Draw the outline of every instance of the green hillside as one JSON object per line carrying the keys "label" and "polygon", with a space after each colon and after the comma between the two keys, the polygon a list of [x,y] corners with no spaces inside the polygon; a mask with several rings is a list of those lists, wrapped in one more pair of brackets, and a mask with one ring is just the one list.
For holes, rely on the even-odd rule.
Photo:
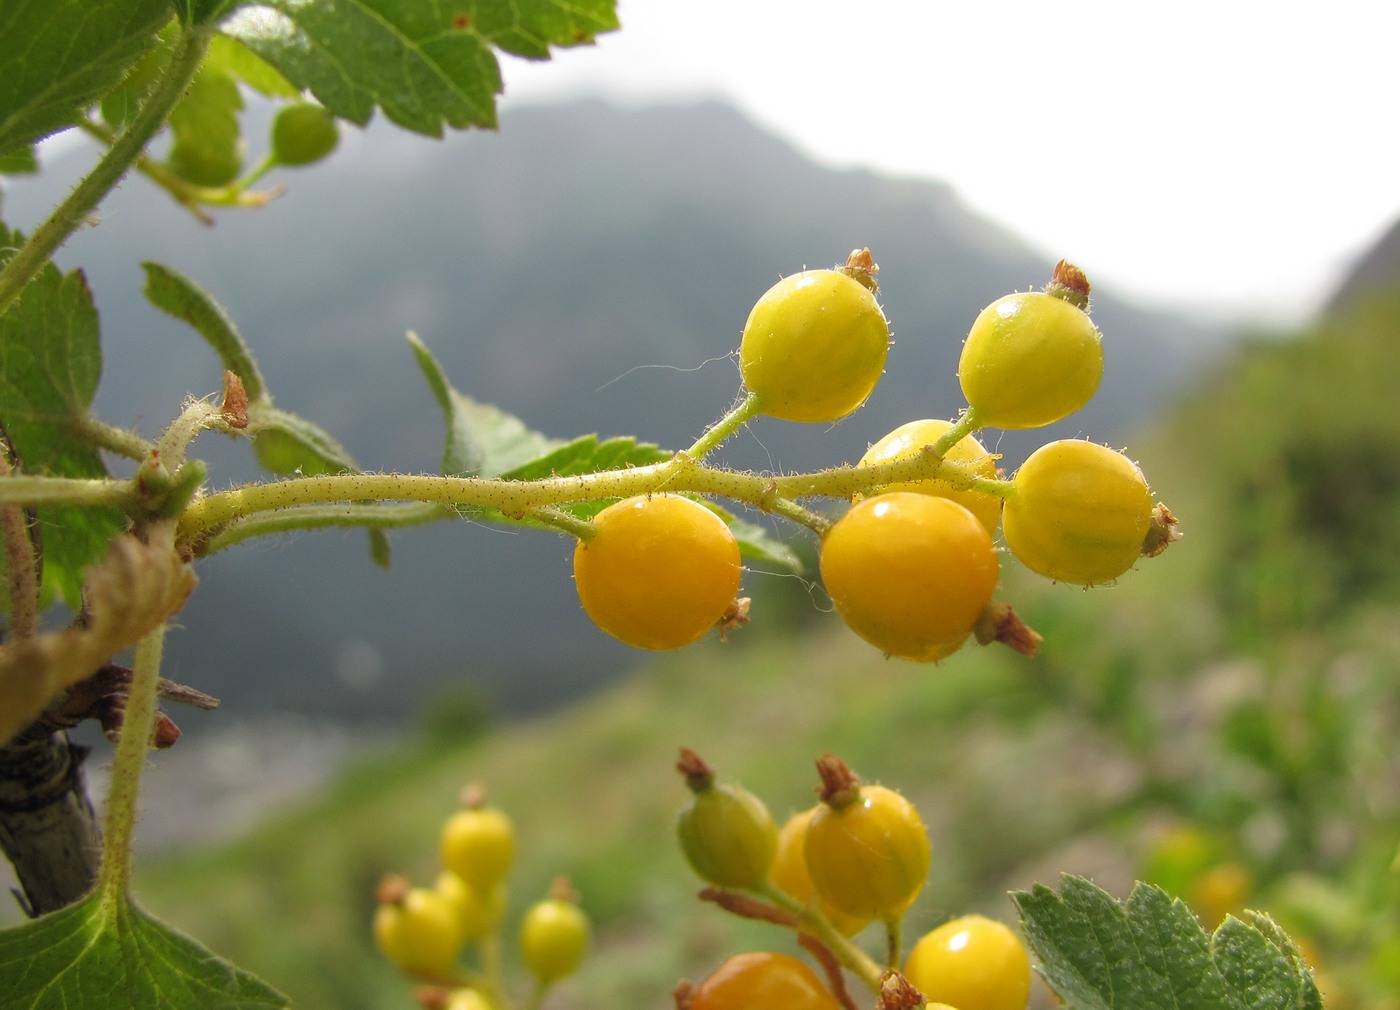
{"label": "green hillside", "polygon": [[1009,561],[1003,592],[1047,638],[1035,661],[998,649],[969,649],[937,668],[884,661],[828,618],[795,640],[759,633],[642,663],[612,688],[571,708],[465,740],[442,732],[355,766],[323,797],[227,846],[145,865],[140,893],[152,907],[291,993],[303,1009],[410,1006],[409,988],[371,948],[372,884],[387,869],[432,876],[437,828],[463,782],[480,779],[518,822],[524,857],[512,894],[515,911],[560,872],[573,878],[598,926],[596,950],[583,974],[550,999],[553,1007],[667,1006],[670,986],[744,947],[791,948],[779,930],[737,922],[692,898],[698,885],[676,852],[669,827],[685,793],[672,765],[682,744],[765,797],[779,816],[810,804],[814,757],[831,750],[868,778],[901,788],[920,806],[934,839],[934,871],[910,928],[973,909],[1010,919],[1003,891],[1077,871],[1121,894],[1136,876],[1151,875],[1211,916],[1242,905],[1267,908],[1306,941],[1334,1007],[1396,1008],[1400,883],[1391,867],[1400,828],[1394,765],[1400,706],[1393,686],[1400,650],[1393,617],[1396,495],[1400,440],[1391,394],[1400,303],[1380,301],[1288,340],[1255,341],[1137,445],[1158,494],[1181,514],[1186,540],[1110,589],[1087,592],[1032,582]]}

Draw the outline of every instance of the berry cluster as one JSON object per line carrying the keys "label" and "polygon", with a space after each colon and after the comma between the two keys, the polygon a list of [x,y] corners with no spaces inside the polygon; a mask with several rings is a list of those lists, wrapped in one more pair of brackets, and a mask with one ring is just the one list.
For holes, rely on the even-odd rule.
{"label": "berry cluster", "polygon": [[[378,886],[373,932],[377,946],[404,973],[426,984],[417,994],[425,1010],[509,1010],[501,979],[500,934],[507,913],[506,879],[514,863],[516,842],[512,821],[500,810],[487,804],[482,789],[474,784],[463,791],[460,807],[443,824],[440,839],[441,871],[432,887],[413,887],[403,876],[387,875]],[[518,932],[518,954],[533,981],[532,1007],[553,984],[577,971],[585,955],[592,930],[567,880],[559,878],[547,897],[533,903],[525,912]],[[476,964],[466,968],[463,955],[474,952]]]}
{"label": "berry cluster", "polygon": [[[1031,973],[1029,954],[1016,933],[1003,924],[974,914],[954,919],[922,935],[901,962],[902,918],[924,887],[932,858],[926,827],[914,805],[892,789],[864,783],[839,759],[828,754],[818,761],[820,802],[778,826],[761,799],[739,785],[717,782],[713,771],[695,752],[683,748],[678,767],[693,795],[677,819],[677,836],[688,863],[709,886],[700,895],[733,913],[789,927],[822,969],[823,975],[795,956],[778,952],[749,952],[730,957],[698,984],[684,981],[675,991],[676,1010],[735,1010],[752,1007],[781,1010],[853,1010],[857,1005],[846,987],[846,972],[854,974],[876,994],[881,1010],[922,1006],[972,1010],[1024,1010],[1029,1000]],[[876,921],[885,927],[884,958],[876,960],[850,939]]]}
{"label": "berry cluster", "polygon": [[[792,501],[759,504],[813,528],[821,538],[820,571],[835,610],[852,630],[888,655],[919,661],[940,661],[973,637],[1032,651],[1040,638],[994,600],[1003,548],[1031,570],[1049,579],[1081,586],[1108,584],[1175,538],[1175,517],[1153,498],[1142,472],[1124,453],[1081,439],[1044,444],[1009,478],[974,435],[981,428],[1021,429],[1048,425],[1083,407],[1097,389],[1104,368],[1100,335],[1088,315],[1089,285],[1081,271],[1062,260],[1046,290],[1000,297],[976,317],[963,346],[958,375],[968,405],[954,421],[927,419],[908,422],[873,443],[857,465],[822,474],[841,477],[850,506],[835,522]],[[574,557],[575,582],[583,607],[600,628],[629,645],[670,650],[747,621],[748,598],[737,598],[742,571],[739,545],[723,519],[693,498],[655,493],[628,498],[604,508],[582,532]],[[780,280],[757,301],[744,327],[738,361],[748,396],[682,458],[690,464],[754,416],[829,424],[854,412],[870,395],[884,369],[891,331],[875,296],[875,267],[868,249],[853,252],[843,268],[806,271]]]}

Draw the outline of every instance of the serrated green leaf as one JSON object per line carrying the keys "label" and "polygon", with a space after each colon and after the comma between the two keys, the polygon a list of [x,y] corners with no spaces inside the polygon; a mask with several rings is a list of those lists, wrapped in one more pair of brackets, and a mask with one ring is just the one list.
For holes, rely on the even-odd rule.
{"label": "serrated green leaf", "polygon": [[[104,477],[109,474],[97,450],[82,434],[102,369],[97,313],[83,274],[77,270],[64,276],[50,261],[24,291],[23,297],[0,317],[0,419],[26,472],[68,477]],[[102,556],[108,541],[125,527],[125,517],[114,509],[55,507],[38,510],[43,536],[45,589],[74,607],[80,603],[81,571]],[[0,224],[0,247],[17,248],[23,238]]]}
{"label": "serrated green leaf", "polygon": [[1041,962],[1041,972],[1068,1010],[1320,1010],[1320,1000],[1310,974],[1293,948],[1279,944],[1280,931],[1267,932],[1232,918],[1209,937],[1186,905],[1155,886],[1139,883],[1123,903],[1083,878],[1065,875],[1058,893],[1042,885],[1013,895],[1028,939]]}
{"label": "serrated green leaf", "polygon": [[251,404],[268,398],[265,381],[258,368],[251,350],[241,336],[224,307],[196,283],[173,269],[155,262],[146,261],[141,264],[146,275],[145,295],[154,306],[189,324],[212,346],[226,369],[240,376]]}
{"label": "serrated green leaf", "polygon": [[155,43],[156,33],[172,14],[167,0],[127,0],[121,3],[94,3],[89,0],[9,0],[0,7],[0,38],[4,40],[4,68],[0,75],[0,156],[15,152],[73,124],[80,113],[120,80],[129,68]]}
{"label": "serrated green leaf", "polygon": [[653,464],[671,458],[673,453],[650,443],[639,442],[632,437],[616,437],[600,441],[596,434],[588,434],[566,442],[556,442],[549,451],[501,474],[505,479],[530,480],[553,476],[565,476]]}
{"label": "serrated green leaf", "polygon": [[216,956],[191,939],[156,920],[127,900],[110,900],[97,892],[75,904],[26,924],[0,932],[0,987],[7,1010],[132,1010],[187,1010],[216,1007],[220,1010],[273,1010],[290,1006],[285,997],[249,973]]}
{"label": "serrated green leaf", "polygon": [[495,97],[503,88],[493,46],[536,58],[547,58],[550,46],[569,46],[590,41],[599,33],[617,27],[614,0],[516,0],[510,4],[435,0],[270,0],[235,12],[221,27],[278,69],[295,87],[312,93],[332,114],[364,126],[377,108],[396,124],[423,134],[440,137],[445,127],[495,126]]}
{"label": "serrated green leaf", "polygon": [[416,359],[444,415],[446,436],[441,469],[444,475],[494,477],[550,451],[561,443],[527,428],[521,420],[493,406],[480,403],[460,393],[452,386],[440,364],[418,337],[410,331],[407,337]]}

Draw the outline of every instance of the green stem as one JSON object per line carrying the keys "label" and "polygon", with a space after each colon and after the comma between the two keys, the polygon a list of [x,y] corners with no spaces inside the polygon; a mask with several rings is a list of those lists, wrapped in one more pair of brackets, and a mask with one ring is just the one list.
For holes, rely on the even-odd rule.
{"label": "green stem", "polygon": [[888,968],[899,968],[902,952],[902,930],[903,920],[902,915],[896,915],[885,920],[887,947],[886,964]]}
{"label": "green stem", "polygon": [[89,416],[84,416],[78,423],[75,433],[81,438],[102,449],[139,461],[144,460],[154,447],[152,443],[131,431],[111,425]]}
{"label": "green stem", "polygon": [[4,313],[62,244],[88,217],[107,194],[127,173],[150,141],[165,123],[170,112],[183,95],[198,69],[208,48],[212,35],[200,30],[186,30],[180,38],[165,73],[139,111],[92,170],[0,270],[0,314]]}
{"label": "green stem", "polygon": [[197,547],[196,556],[208,556],[255,537],[304,530],[331,528],[398,528],[460,518],[454,510],[430,503],[386,504],[353,503],[349,505],[305,506],[276,512],[262,513],[229,524]]}
{"label": "green stem", "polygon": [[700,460],[708,453],[741,428],[762,410],[758,394],[750,393],[704,433],[689,449],[685,450],[685,455],[696,461]]}
{"label": "green stem", "polygon": [[[237,520],[260,513],[301,506],[360,501],[418,501],[454,507],[467,506],[493,509],[508,515],[525,515],[550,506],[668,491],[696,493],[746,502],[762,510],[772,510],[820,531],[826,520],[795,505],[794,499],[816,497],[849,498],[883,484],[940,477],[969,486],[977,479],[968,465],[942,459],[928,448],[913,457],[870,466],[852,467],[777,477],[706,467],[683,453],[669,460],[645,466],[528,481],[399,474],[346,474],[313,476],[245,486],[213,494],[191,505],[180,520],[179,540],[183,545],[195,542]],[[1003,493],[997,481],[985,485],[995,493]]]}
{"label": "green stem", "polygon": [[202,430],[222,425],[223,418],[219,408],[206,400],[198,400],[188,404],[170,424],[154,447],[159,459],[172,473],[183,464],[189,446]]}
{"label": "green stem", "polygon": [[106,478],[62,478],[19,474],[0,478],[0,505],[17,504],[28,506],[61,505],[109,506],[128,511],[139,508],[139,499],[131,481]]}
{"label": "green stem", "polygon": [[115,752],[106,809],[102,860],[97,887],[110,899],[119,900],[125,897],[129,884],[132,842],[141,774],[147,760],[156,714],[161,662],[166,625],[162,624],[144,636],[136,646],[132,666],[132,676],[122,728]]}
{"label": "green stem", "polygon": [[[0,504],[0,536],[6,561],[7,592],[10,607],[9,620],[9,634],[15,641],[35,637],[39,628],[39,592],[40,580],[39,557],[30,527],[30,517],[19,504]],[[11,473],[10,446],[0,431],[0,476],[8,477]]]}
{"label": "green stem", "polygon": [[793,913],[798,917],[801,930],[821,942],[835,956],[839,963],[859,977],[877,994],[880,990],[880,982],[884,969],[847,937],[840,933],[815,906],[801,903],[777,888],[766,886],[760,892],[764,898],[781,908]]}
{"label": "green stem", "polygon": [[802,525],[806,526],[820,537],[825,535],[826,531],[830,529],[832,521],[824,516],[787,499],[775,499],[767,504],[767,510]]}
{"label": "green stem", "polygon": [[942,436],[933,444],[933,452],[941,457],[946,455],[949,450],[965,437],[979,430],[983,426],[974,408],[968,407]]}

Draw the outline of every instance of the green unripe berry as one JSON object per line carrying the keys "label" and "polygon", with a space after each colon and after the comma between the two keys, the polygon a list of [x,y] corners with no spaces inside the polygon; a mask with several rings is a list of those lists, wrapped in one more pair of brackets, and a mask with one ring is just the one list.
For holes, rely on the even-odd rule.
{"label": "green unripe berry", "polygon": [[712,771],[695,752],[683,748],[678,766],[693,794],[689,803],[680,813],[677,823],[677,834],[684,856],[701,879],[721,887],[753,891],[764,885],[777,851],[779,829],[762,800],[742,787],[715,783]]}
{"label": "green unripe berry", "polygon": [[166,166],[171,172],[187,182],[199,187],[216,188],[226,186],[237,178],[242,169],[242,158],[236,147],[221,149],[211,146],[176,141],[172,146],[166,160]]}
{"label": "green unripe berry", "polygon": [[271,132],[271,155],[278,164],[295,167],[312,164],[327,157],[338,145],[339,131],[336,118],[320,105],[309,102],[299,102],[282,108],[275,117]]}

